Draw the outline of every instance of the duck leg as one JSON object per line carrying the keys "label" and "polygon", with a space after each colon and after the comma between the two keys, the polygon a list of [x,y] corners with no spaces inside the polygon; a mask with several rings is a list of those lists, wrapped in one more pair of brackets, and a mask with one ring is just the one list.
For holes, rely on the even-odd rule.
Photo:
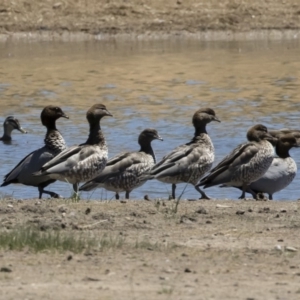
{"label": "duck leg", "polygon": [[257,193],[252,190],[248,184],[244,183],[243,182],[242,189],[242,193],[240,197],[238,198],[241,199],[245,199],[246,197],[246,192],[248,193],[252,193],[251,194],[255,200],[256,198],[257,200]]}
{"label": "duck leg", "polygon": [[201,194],[201,198],[198,199],[203,199],[210,200],[210,199],[205,193],[205,192],[200,189],[199,186],[195,186],[195,189]]}
{"label": "duck leg", "polygon": [[125,198],[128,199],[129,199],[129,196],[130,192],[128,191],[126,191]]}
{"label": "duck leg", "polygon": [[62,197],[58,194],[57,193],[46,190],[45,191],[43,187],[38,187],[39,193],[39,199],[42,199],[42,195],[43,193],[46,194],[50,195],[51,198],[60,198]]}
{"label": "duck leg", "polygon": [[76,194],[78,194],[79,189],[77,188],[79,188],[79,184],[78,183],[74,183],[73,185],[73,189]]}
{"label": "duck leg", "polygon": [[245,199],[245,195],[247,187],[247,184],[243,183],[242,188],[242,193],[240,197],[238,198],[241,199]]}
{"label": "duck leg", "polygon": [[116,200],[119,200],[119,195],[117,191],[115,195]]}
{"label": "duck leg", "polygon": [[73,190],[74,192],[72,198],[74,201],[78,201],[80,200],[79,191],[79,183],[74,183],[73,186]]}
{"label": "duck leg", "polygon": [[172,184],[172,199],[175,199],[175,196],[176,184]]}

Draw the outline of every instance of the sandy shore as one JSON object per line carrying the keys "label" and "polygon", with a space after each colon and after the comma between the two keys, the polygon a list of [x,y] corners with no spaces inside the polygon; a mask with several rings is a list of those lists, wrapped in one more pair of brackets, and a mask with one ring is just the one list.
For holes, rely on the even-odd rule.
{"label": "sandy shore", "polygon": [[112,1],[82,0],[68,0],[60,1],[54,0],[42,1],[15,0],[17,1],[0,1],[0,42],[12,39],[51,40],[77,40],[100,39],[141,39],[192,38],[207,40],[232,39],[250,39],[267,38],[271,39],[288,38],[298,38],[300,26],[300,2],[295,0],[276,0],[262,1],[258,0],[248,1],[227,0],[223,1],[213,0],[200,2],[195,1],[168,0],[164,1],[154,0],[135,1],[117,0]]}
{"label": "sandy shore", "polygon": [[[0,218],[1,228],[0,299],[138,299],[142,298],[147,299],[299,299],[300,253],[299,231],[300,217],[300,202],[216,201],[181,201],[175,213],[175,201],[134,201],[86,202],[74,203],[69,200],[33,200],[24,201],[4,200],[0,201]],[[74,239],[84,244],[82,250],[69,242],[65,249],[57,240],[57,235]],[[34,238],[23,238],[27,235],[26,228],[30,228],[38,235],[37,241],[44,239],[45,249],[33,242]],[[17,236],[20,231],[23,237]]]}

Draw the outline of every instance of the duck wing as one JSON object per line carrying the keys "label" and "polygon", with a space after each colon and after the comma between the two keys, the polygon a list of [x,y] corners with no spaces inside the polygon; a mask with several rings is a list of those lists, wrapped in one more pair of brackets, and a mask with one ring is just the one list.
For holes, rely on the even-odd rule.
{"label": "duck wing", "polygon": [[30,153],[21,160],[9,173],[4,176],[4,181],[1,186],[5,186],[11,183],[26,183],[35,182],[35,180],[32,181],[32,173],[39,170],[41,167],[54,157],[53,153],[46,148],[47,147],[43,147]]}
{"label": "duck wing", "polygon": [[51,160],[42,166],[41,171],[41,173],[50,169],[62,163],[67,161],[70,158],[76,154],[78,154],[82,149],[82,145],[75,145],[77,146],[73,146],[66,149],[60,153]]}
{"label": "duck wing", "polygon": [[132,175],[137,177],[144,173],[145,171],[149,170],[151,166],[149,164],[146,154],[139,152],[126,152],[128,153],[123,153],[109,160],[105,168],[101,173],[101,174],[86,183],[80,187],[80,190],[83,190],[87,191],[96,188],[99,184],[103,183],[107,180],[120,176],[126,177]]}
{"label": "duck wing", "polygon": [[194,164],[200,165],[205,163],[207,159],[207,149],[204,147],[199,147],[199,144],[186,144],[175,148],[172,152],[167,155],[157,164],[151,169],[150,174],[156,178],[160,178],[170,176],[175,176],[182,173],[185,170]]}
{"label": "duck wing", "polygon": [[259,149],[253,141],[248,143],[242,144],[238,146],[228,155],[215,167],[211,171],[207,176],[202,179],[198,185],[202,186],[207,187],[224,183],[230,182],[232,175],[235,171],[237,169],[243,165],[249,163],[252,158],[258,153]]}

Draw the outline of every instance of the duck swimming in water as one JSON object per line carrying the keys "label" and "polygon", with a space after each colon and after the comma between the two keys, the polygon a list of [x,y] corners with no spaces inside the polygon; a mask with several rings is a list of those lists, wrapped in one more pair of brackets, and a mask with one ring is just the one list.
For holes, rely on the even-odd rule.
{"label": "duck swimming in water", "polygon": [[21,132],[22,133],[27,133],[27,131],[23,129],[20,125],[19,120],[12,116],[8,116],[3,123],[4,133],[2,137],[0,137],[0,140],[4,142],[8,142],[11,141],[11,134],[13,130],[17,130]]}

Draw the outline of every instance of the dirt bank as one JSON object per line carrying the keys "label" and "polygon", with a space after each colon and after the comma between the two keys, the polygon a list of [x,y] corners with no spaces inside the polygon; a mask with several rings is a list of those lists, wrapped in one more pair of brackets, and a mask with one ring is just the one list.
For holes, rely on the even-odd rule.
{"label": "dirt bank", "polygon": [[[69,200],[31,200],[25,201],[1,200],[0,205],[0,222],[1,226],[0,243],[0,299],[177,299],[290,299],[299,299],[300,253],[299,231],[300,217],[300,202],[212,201],[182,201],[176,214],[174,201],[167,201],[87,202],[73,203]],[[25,228],[35,228],[38,238],[33,244],[34,236],[28,237]],[[58,235],[70,238],[59,243]]]}
{"label": "dirt bank", "polygon": [[212,31],[243,32],[259,30],[295,30],[300,28],[300,2],[296,0],[254,0],[250,1],[240,0],[227,0],[223,1],[215,0],[206,1],[184,0],[167,0],[163,1],[157,0],[75,0],[47,0],[43,1],[35,0],[5,0],[0,2],[0,33],[9,35],[17,32],[50,33],[85,33],[93,35],[105,35],[127,34],[132,36],[145,35],[156,36],[187,33],[192,35],[201,32]]}

